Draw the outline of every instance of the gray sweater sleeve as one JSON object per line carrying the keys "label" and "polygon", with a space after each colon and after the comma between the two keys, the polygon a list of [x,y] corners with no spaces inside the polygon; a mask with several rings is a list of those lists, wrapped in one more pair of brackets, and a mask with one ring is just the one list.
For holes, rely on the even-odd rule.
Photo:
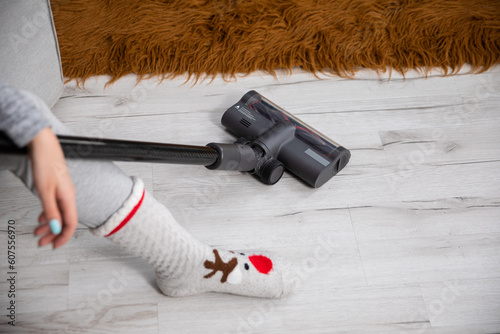
{"label": "gray sweater sleeve", "polygon": [[41,113],[36,108],[29,98],[16,89],[8,85],[0,79],[0,131],[6,133],[14,143],[20,147],[26,146],[41,130],[49,125],[49,121],[43,117]]}

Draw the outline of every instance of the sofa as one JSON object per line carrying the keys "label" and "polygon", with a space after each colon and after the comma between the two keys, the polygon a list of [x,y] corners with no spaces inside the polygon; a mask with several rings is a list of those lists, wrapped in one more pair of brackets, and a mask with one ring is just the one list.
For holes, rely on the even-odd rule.
{"label": "sofa", "polygon": [[52,15],[50,0],[0,0],[0,78],[16,88],[29,91],[40,97],[51,108],[58,100],[61,94],[64,82],[57,38]]}

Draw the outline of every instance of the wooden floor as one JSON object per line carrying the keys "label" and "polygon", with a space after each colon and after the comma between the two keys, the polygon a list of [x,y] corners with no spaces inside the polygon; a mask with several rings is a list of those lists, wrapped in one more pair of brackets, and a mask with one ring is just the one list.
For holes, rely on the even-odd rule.
{"label": "wooden floor", "polygon": [[[479,75],[461,74],[443,78],[436,72],[425,80],[412,72],[405,78],[360,71],[356,80],[314,76],[298,71],[277,78],[257,73],[228,83],[216,78],[212,83],[182,84],[185,78],[159,83],[152,79],[136,85],[132,75],[105,89],[106,77],[88,80],[84,90],[69,82],[53,112],[79,135],[204,145],[211,141],[231,142],[235,139],[219,124],[222,113],[252,88],[352,151],[352,160],[342,172],[319,189],[312,189],[288,174],[275,186],[266,186],[245,173],[212,171],[196,166],[118,163],[128,173],[143,178],[148,189],[173,212],[178,221],[198,238],[210,244],[231,249],[260,248],[282,253],[295,263],[301,278],[298,290],[285,300],[268,300],[213,293],[175,299],[162,296],[155,285],[153,268],[103,239],[94,237],[82,225],[68,245],[61,249],[37,248],[32,232],[41,206],[12,174],[0,171],[1,273],[0,286],[1,332],[38,333],[42,332],[199,333],[500,333],[500,67]],[[8,301],[7,221],[16,221],[16,328],[6,325]]]}

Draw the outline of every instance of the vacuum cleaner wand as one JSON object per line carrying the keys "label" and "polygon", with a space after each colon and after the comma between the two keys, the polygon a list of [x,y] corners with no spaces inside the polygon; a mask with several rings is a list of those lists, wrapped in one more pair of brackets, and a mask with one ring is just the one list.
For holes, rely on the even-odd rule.
{"label": "vacuum cleaner wand", "polygon": [[[135,161],[203,165],[210,169],[245,171],[257,175],[265,184],[274,184],[279,181],[283,173],[287,169],[313,187],[320,187],[345,167],[350,158],[351,152],[328,138],[254,91],[250,91],[239,101],[225,112],[222,118],[222,124],[240,138],[234,144],[211,143],[206,146],[196,146],[78,137],[58,135],[58,138],[66,158],[73,159],[90,159],[120,161]],[[0,133],[0,154],[27,154],[27,148],[19,148],[4,134]]]}

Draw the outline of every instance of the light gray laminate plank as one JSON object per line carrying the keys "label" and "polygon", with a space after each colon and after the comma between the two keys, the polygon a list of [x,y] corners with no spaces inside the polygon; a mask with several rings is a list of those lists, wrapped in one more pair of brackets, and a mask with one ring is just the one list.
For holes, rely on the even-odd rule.
{"label": "light gray laminate plank", "polygon": [[492,279],[500,276],[500,268],[498,264],[498,254],[500,250],[500,234],[476,234],[468,235],[403,239],[379,240],[364,241],[358,240],[359,247],[368,284],[385,284],[389,285],[400,284],[410,284],[457,279],[465,280],[482,279]]}
{"label": "light gray laminate plank", "polygon": [[487,72],[480,75],[467,75],[458,77],[456,81],[457,86],[463,98],[464,104],[463,110],[470,115],[471,122],[481,124],[500,124],[499,116],[500,118],[500,67],[497,66],[496,68],[492,69]]}
{"label": "light gray laminate plank", "polygon": [[[8,274],[5,268],[3,275],[5,278],[0,281],[0,291],[3,299],[2,304],[2,312],[7,302],[14,301],[15,305],[16,320],[25,319],[27,314],[35,312],[54,311],[63,311],[67,309],[68,303],[69,265],[65,263],[48,266],[16,266],[14,275]],[[14,285],[13,290],[10,282],[6,280],[12,276],[15,276]],[[7,294],[13,294],[12,297],[7,299]]]}
{"label": "light gray laminate plank", "polygon": [[[490,199],[498,198],[500,186],[500,177],[497,172],[499,165],[499,161],[474,162],[443,162],[431,163],[428,165],[416,165],[408,161],[398,162],[397,169],[380,175],[389,186],[391,195],[393,200],[409,201],[434,199],[441,198],[464,197],[472,197]],[[381,184],[379,189],[386,189]],[[367,178],[371,183],[372,179]]]}
{"label": "light gray laminate plank", "polygon": [[[169,166],[154,165],[154,174],[155,194],[166,205],[170,207],[170,203],[183,203],[170,209],[181,222],[185,211],[192,211],[193,207],[209,217],[215,206],[222,205],[226,214],[240,213],[243,218],[254,213],[256,205],[248,205],[248,199],[265,203],[272,201],[272,205],[261,205],[258,212],[260,216],[281,215],[292,212],[311,212],[322,209],[342,208],[371,205],[393,201],[415,201],[434,200],[458,197],[494,199],[499,197],[500,177],[497,172],[500,162],[494,161],[479,163],[442,163],[418,165],[402,164],[395,166],[350,166],[341,172],[321,188],[315,189],[303,184],[290,175],[286,175],[275,185],[271,187],[263,184],[249,175],[236,172],[189,170],[190,177],[172,176]],[[195,172],[206,174],[203,176],[193,176]],[[286,191],[286,196],[281,195]]]}
{"label": "light gray laminate plank", "polygon": [[500,327],[498,323],[500,311],[500,279],[464,281],[453,279],[445,282],[425,283],[421,285],[422,293],[425,301],[432,327],[438,329],[438,333],[445,332],[446,327],[459,328],[467,328],[469,333],[488,332],[496,332]]}
{"label": "light gray laminate plank", "polygon": [[108,333],[112,332],[127,333],[158,333],[158,308],[156,303],[136,304],[132,302],[127,305],[110,306],[102,309],[98,312],[80,311],[76,309],[71,309],[63,311],[48,311],[32,313],[21,315],[16,323],[16,330],[25,333],[38,333],[42,332],[61,333]]}
{"label": "light gray laminate plank", "polygon": [[407,162],[411,164],[416,164],[442,162],[475,162],[500,160],[500,149],[498,144],[500,141],[500,122],[486,125],[460,125],[435,129],[428,128],[381,132],[381,140],[388,160],[392,162]]}
{"label": "light gray laminate plank", "polygon": [[[425,313],[419,312],[425,308],[419,287],[369,288],[325,289],[321,287],[311,288],[281,300],[248,299],[242,300],[240,296],[231,299],[220,296],[209,296],[203,300],[193,297],[176,300],[167,300],[159,303],[159,322],[161,329],[171,326],[181,333],[185,333],[203,331],[209,333],[223,332],[250,333],[256,332],[271,333],[307,332],[322,333],[369,332],[374,333],[403,332],[416,333],[424,329],[429,329],[430,325]],[[196,317],[196,322],[192,321]]]}
{"label": "light gray laminate plank", "polygon": [[469,74],[456,77],[454,81],[461,95],[463,96],[464,100],[470,104],[480,104],[486,100],[500,97],[500,67],[498,66],[486,72],[479,75]]}
{"label": "light gray laminate plank", "polygon": [[[462,104],[462,100],[454,84],[453,78],[432,78],[425,80],[391,81],[311,80],[301,85],[300,78],[295,79],[298,85],[277,85],[267,78],[258,82],[263,88],[254,87],[256,77],[252,76],[242,81],[226,83],[222,92],[219,86],[222,81],[216,81],[211,85],[188,89],[184,86],[166,83],[155,86],[154,80],[146,81],[140,84],[137,89],[142,94],[135,94],[124,88],[125,84],[114,86],[106,94],[96,93],[87,93],[77,90],[78,94],[89,94],[86,99],[75,99],[70,95],[55,106],[55,114],[71,127],[81,122],[81,117],[95,117],[93,125],[87,132],[98,132],[109,134],[108,129],[118,129],[111,135],[119,136],[121,131],[132,131],[127,127],[113,125],[121,119],[134,118],[128,125],[135,128],[145,120],[141,117],[160,116],[170,114],[179,114],[183,117],[175,122],[157,122],[149,125],[176,135],[172,138],[179,138],[177,129],[187,122],[196,132],[206,131],[204,127],[218,125],[223,112],[238,100],[248,90],[254,88],[313,127],[332,137],[338,132],[361,132],[387,130],[429,125],[436,119],[445,119]],[[163,138],[159,130],[149,133],[133,130],[140,139],[147,135],[159,140]],[[211,115],[208,119],[199,113],[209,111]],[[443,84],[442,80],[448,81],[450,84]]]}
{"label": "light gray laminate plank", "polygon": [[437,334],[459,334],[482,333],[498,333],[500,326],[500,322],[494,321],[495,322],[483,323],[475,323],[471,325],[446,326],[440,327],[436,327],[432,328],[432,333]]}
{"label": "light gray laminate plank", "polygon": [[69,288],[70,294],[67,306],[71,309],[75,309],[82,313],[98,313],[108,307],[129,304],[132,299],[137,304],[146,303],[153,303],[167,298],[158,290],[155,280],[154,268],[143,260],[135,258],[115,259],[110,258],[96,261],[84,261],[71,264],[70,269],[70,279]]}
{"label": "light gray laminate plank", "polygon": [[[2,223],[7,224],[7,221],[12,219],[16,221],[16,229],[20,229],[22,233],[26,232],[32,227],[37,226],[37,219],[41,211],[41,206],[38,199],[32,194],[16,176],[8,171],[0,171],[0,182],[1,186],[0,203],[0,218]],[[25,228],[29,225],[29,229]]]}
{"label": "light gray laminate plank", "polygon": [[380,240],[397,240],[417,238],[491,234],[500,233],[500,225],[498,221],[500,214],[500,199],[492,199],[456,197],[431,200],[382,203],[375,206],[353,207],[349,209],[358,242],[368,242]]}

